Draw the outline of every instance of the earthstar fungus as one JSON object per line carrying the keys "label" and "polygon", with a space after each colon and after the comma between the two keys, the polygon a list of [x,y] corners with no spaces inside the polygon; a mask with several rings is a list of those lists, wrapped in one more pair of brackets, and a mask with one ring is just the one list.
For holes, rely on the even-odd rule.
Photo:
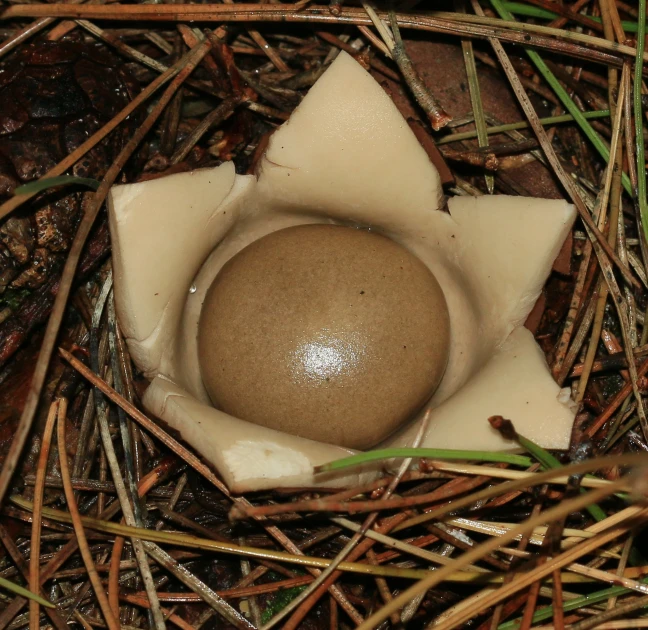
{"label": "earthstar fungus", "polygon": [[353,453],[350,449],[297,436],[236,418],[214,407],[203,381],[198,347],[202,305],[221,269],[244,248],[269,234],[296,226],[323,224],[367,228],[403,246],[429,269],[443,291],[450,322],[449,351],[444,375],[428,402],[406,423],[380,443],[380,447],[411,445],[425,410],[431,409],[429,426],[420,446],[488,450],[515,450],[515,445],[501,438],[486,420],[496,414],[512,419],[519,431],[545,448],[564,449],[569,445],[574,413],[567,391],[561,391],[552,379],[541,351],[523,324],[538,297],[555,258],[576,216],[573,207],[565,201],[503,196],[450,198],[445,213],[439,175],[407,124],[383,89],[347,53],[341,53],[282,127],[272,137],[256,176],[237,176],[231,163],[145,182],[113,187],[109,198],[116,304],[120,323],[136,366],[152,381],[143,398],[144,407],[178,432],[193,448],[216,467],[232,491],[239,492],[284,486],[341,485],[357,482],[359,474],[375,474],[375,469],[314,480],[312,467]]}
{"label": "earthstar fungus", "polygon": [[274,232],[250,244],[229,260],[212,283],[202,307],[198,336],[198,349],[202,380],[213,404],[230,415],[301,437],[365,451],[388,437],[416,413],[436,390],[447,365],[450,341],[449,315],[443,292],[430,270],[404,247],[377,233],[352,227],[319,224],[295,226]]}

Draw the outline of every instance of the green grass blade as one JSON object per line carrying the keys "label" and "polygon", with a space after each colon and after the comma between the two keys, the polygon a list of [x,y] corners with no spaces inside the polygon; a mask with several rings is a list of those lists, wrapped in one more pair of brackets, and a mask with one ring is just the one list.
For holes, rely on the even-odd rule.
{"label": "green grass blade", "polygon": [[[560,15],[551,11],[538,7],[518,2],[501,2],[504,8],[513,14],[540,19],[553,20],[561,17]],[[621,24],[626,33],[636,33],[638,30],[638,22],[622,21]],[[601,18],[596,16],[588,15],[587,18],[602,24]]]}
{"label": "green grass blade", "polygon": [[[491,135],[529,128],[528,122],[521,121],[521,122],[491,126],[486,128],[486,134]],[[447,134],[436,142],[439,144],[445,144],[462,140],[477,138],[477,132],[473,130],[465,132]],[[546,126],[562,123],[575,121],[569,113],[563,115],[541,118],[540,123]],[[584,112],[583,116],[588,119],[609,118],[610,114],[610,110],[592,110],[594,111]]]}
{"label": "green grass blade", "polygon": [[[527,54],[539,72],[555,92],[562,104],[573,117],[576,122],[606,163],[610,162],[610,152],[600,136],[593,128],[578,107],[540,56],[535,50],[526,49]],[[492,5],[503,20],[515,21],[513,16],[503,5],[501,0],[490,0]],[[622,176],[623,185],[628,194],[632,195],[632,188],[629,178],[625,172]],[[637,53],[641,59],[643,54],[643,50],[639,54],[639,48]]]}
{"label": "green grass blade", "polygon": [[[592,606],[604,602],[612,597],[617,597],[632,592],[631,589],[619,586],[615,586],[594,593],[569,600],[564,603],[563,608],[564,612],[569,612],[587,606]],[[553,617],[553,606],[545,606],[545,607],[537,609],[532,618],[533,624]],[[519,618],[498,625],[498,630],[517,630],[521,625],[523,619]],[[640,580],[640,582],[648,584],[648,578]]]}
{"label": "green grass blade", "polygon": [[[543,448],[539,446],[529,439],[517,433],[517,439],[518,443],[547,469],[557,469],[563,466],[553,455]],[[607,514],[596,503],[587,507],[587,510],[594,519],[599,522],[607,518]]]}
{"label": "green grass blade", "polygon": [[4,578],[0,577],[0,587],[24,598],[33,600],[37,602],[42,606],[49,608],[55,608],[54,604],[27,589],[12,582]]}
{"label": "green grass blade", "polygon": [[553,455],[543,448],[539,446],[529,439],[517,433],[517,439],[518,443],[547,469],[556,469],[562,467],[562,465],[559,460],[554,457]]}
{"label": "green grass blade", "polygon": [[266,624],[278,613],[282,610],[297,596],[306,589],[306,585],[299,587],[294,587],[279,591],[271,598],[267,605],[266,609],[262,612],[261,619],[262,624]]}
{"label": "green grass blade", "polygon": [[33,181],[18,187],[14,191],[14,195],[33,194],[41,192],[50,188],[69,185],[79,185],[88,187],[94,190],[98,189],[100,183],[97,179],[69,176],[60,176]]}
{"label": "green grass blade", "polygon": [[320,473],[343,469],[377,461],[385,461],[396,458],[415,458],[438,459],[466,461],[476,461],[506,463],[527,468],[533,463],[529,457],[505,453],[481,451],[441,449],[417,448],[393,448],[370,451],[338,460],[316,467],[315,472]]}

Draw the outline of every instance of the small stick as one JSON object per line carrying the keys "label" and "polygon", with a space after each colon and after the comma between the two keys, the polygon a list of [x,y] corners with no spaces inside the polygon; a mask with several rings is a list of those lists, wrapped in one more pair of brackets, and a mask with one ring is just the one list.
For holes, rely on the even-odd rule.
{"label": "small stick", "polygon": [[[333,34],[326,31],[317,31],[316,35],[328,43],[354,56],[358,55],[358,51],[349,44],[337,37]],[[390,68],[374,56],[372,55],[369,60],[370,65],[376,70],[382,74],[395,81],[400,80],[400,76]]]}
{"label": "small stick", "polygon": [[382,52],[385,56],[391,59],[392,55],[388,46],[377,36],[371,30],[368,26],[358,26],[358,29],[363,36],[376,48]]}
{"label": "small stick", "polygon": [[225,100],[205,116],[192,130],[176,150],[169,160],[170,165],[177,164],[185,160],[195,145],[211,126],[221,123],[229,118],[233,113],[241,102],[239,97],[235,96]]}
{"label": "small stick", "polygon": [[113,613],[99,575],[96,570],[92,556],[86,538],[84,528],[74,495],[67,458],[65,425],[67,412],[67,399],[61,398],[58,405],[57,433],[60,468],[67,503],[82,558],[86,567],[89,579],[95,592],[99,605],[109,630],[119,630],[120,625]]}
{"label": "small stick", "polygon": [[[242,510],[240,506],[234,506],[230,514],[230,518],[237,519],[245,517],[263,516],[267,517],[281,514],[305,511],[306,512],[339,512],[352,514],[392,508],[399,509],[404,509],[433,502],[444,501],[473,488],[465,487],[450,489],[443,486],[430,493],[408,497],[401,497],[384,500],[369,499],[362,501],[345,501],[322,499],[315,499],[296,503],[274,504],[255,506]],[[485,482],[478,478],[474,485],[480,485]]]}
{"label": "small stick", "polygon": [[391,51],[392,56],[399,67],[412,93],[421,107],[427,115],[434,130],[438,131],[452,121],[452,117],[444,110],[442,106],[427,87],[416,70],[404,47],[395,13],[391,11],[389,16],[394,38],[394,46]]}
{"label": "small stick", "polygon": [[[579,314],[586,295],[596,269],[591,261],[592,253],[592,244],[588,239],[585,244],[568,312],[565,318],[561,335],[556,346],[554,364],[552,368],[552,374],[557,383],[562,386],[564,381],[571,366],[571,362],[566,359],[569,351],[573,356],[572,360],[576,360],[576,355],[580,349],[580,344],[574,353],[574,345],[571,341]],[[587,331],[595,314],[593,305],[590,310],[591,316],[587,325]]]}
{"label": "small stick", "polygon": [[[43,498],[47,468],[52,436],[58,410],[58,401],[54,401],[50,407],[43,433],[36,474],[34,493],[34,516],[31,535],[31,546],[29,570],[29,585],[31,592],[40,593],[40,561],[41,529],[42,525],[41,512],[43,504]],[[38,602],[30,599],[30,624],[30,630],[39,630],[40,606]]]}
{"label": "small stick", "polygon": [[[612,355],[602,357],[594,362],[592,366],[592,373],[607,371],[617,371],[627,368],[627,359],[624,352],[616,352]],[[634,349],[635,357],[640,358],[645,357],[648,353],[648,349],[645,345]],[[574,378],[581,375],[583,368],[583,364],[581,363],[574,366],[569,376]]]}
{"label": "small stick", "polygon": [[55,21],[55,18],[49,17],[41,18],[35,21],[16,32],[13,36],[0,44],[0,59],[25,41],[44,29]]}
{"label": "small stick", "polygon": [[[114,614],[118,619],[120,610],[119,601],[119,588],[120,568],[121,558],[125,542],[125,538],[121,536],[116,536],[112,547],[109,571],[108,584],[108,596],[109,602]],[[146,600],[150,601],[148,595]],[[158,610],[161,610],[158,603]]]}

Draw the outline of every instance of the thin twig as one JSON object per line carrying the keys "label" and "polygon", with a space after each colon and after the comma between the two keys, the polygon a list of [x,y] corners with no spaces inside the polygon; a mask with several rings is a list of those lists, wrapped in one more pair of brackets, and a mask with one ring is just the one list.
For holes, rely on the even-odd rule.
{"label": "thin twig", "polygon": [[44,29],[56,20],[53,18],[40,18],[16,32],[12,37],[4,41],[0,45],[0,59],[4,56],[24,42]]}
{"label": "thin twig", "polygon": [[[58,411],[58,401],[54,401],[51,405],[43,431],[36,475],[34,491],[34,520],[31,535],[31,550],[29,570],[29,586],[33,593],[40,592],[40,551],[42,522],[41,517],[46,473],[53,432]],[[30,630],[39,630],[40,606],[38,602],[30,599]]]}
{"label": "thin twig", "polygon": [[70,481],[69,465],[67,460],[65,423],[67,415],[67,399],[59,399],[57,425],[57,434],[60,469],[68,508],[78,543],[80,552],[87,570],[88,576],[94,590],[105,621],[110,630],[119,630],[119,624],[110,607],[107,596],[95,567],[85,534],[84,528]]}
{"label": "thin twig", "polygon": [[438,131],[449,123],[453,119],[444,109],[421,78],[412,63],[410,58],[405,49],[395,14],[392,10],[389,15],[395,43],[391,52],[416,100],[427,115],[434,130]]}

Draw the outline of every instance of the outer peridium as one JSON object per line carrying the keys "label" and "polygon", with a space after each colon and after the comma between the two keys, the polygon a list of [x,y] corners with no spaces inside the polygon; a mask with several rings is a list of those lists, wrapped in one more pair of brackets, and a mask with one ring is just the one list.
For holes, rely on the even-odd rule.
{"label": "outer peridium", "polygon": [[[443,288],[451,316],[452,338],[449,362],[443,381],[426,408],[432,409],[429,427],[420,445],[432,447],[515,450],[488,425],[488,416],[501,415],[513,419],[519,431],[547,448],[567,448],[575,411],[551,378],[543,356],[530,333],[521,327],[537,298],[558,251],[575,218],[573,207],[562,201],[500,196],[449,199],[449,214],[441,211],[442,194],[438,173],[386,93],[351,57],[342,52],[283,126],[273,136],[257,177],[236,175],[232,164],[114,188],[109,198],[117,311],[134,360],[152,381],[144,397],[144,406],[174,429],[219,471],[231,489],[237,492],[282,486],[339,485],[357,482],[359,473],[314,480],[311,467],[350,454],[349,450],[296,437],[245,422],[212,407],[201,382],[196,349],[198,320],[205,293],[223,264],[250,242],[280,228],[307,223],[346,223],[369,226],[404,244],[429,266]],[[411,444],[424,412],[382,446]]]}

